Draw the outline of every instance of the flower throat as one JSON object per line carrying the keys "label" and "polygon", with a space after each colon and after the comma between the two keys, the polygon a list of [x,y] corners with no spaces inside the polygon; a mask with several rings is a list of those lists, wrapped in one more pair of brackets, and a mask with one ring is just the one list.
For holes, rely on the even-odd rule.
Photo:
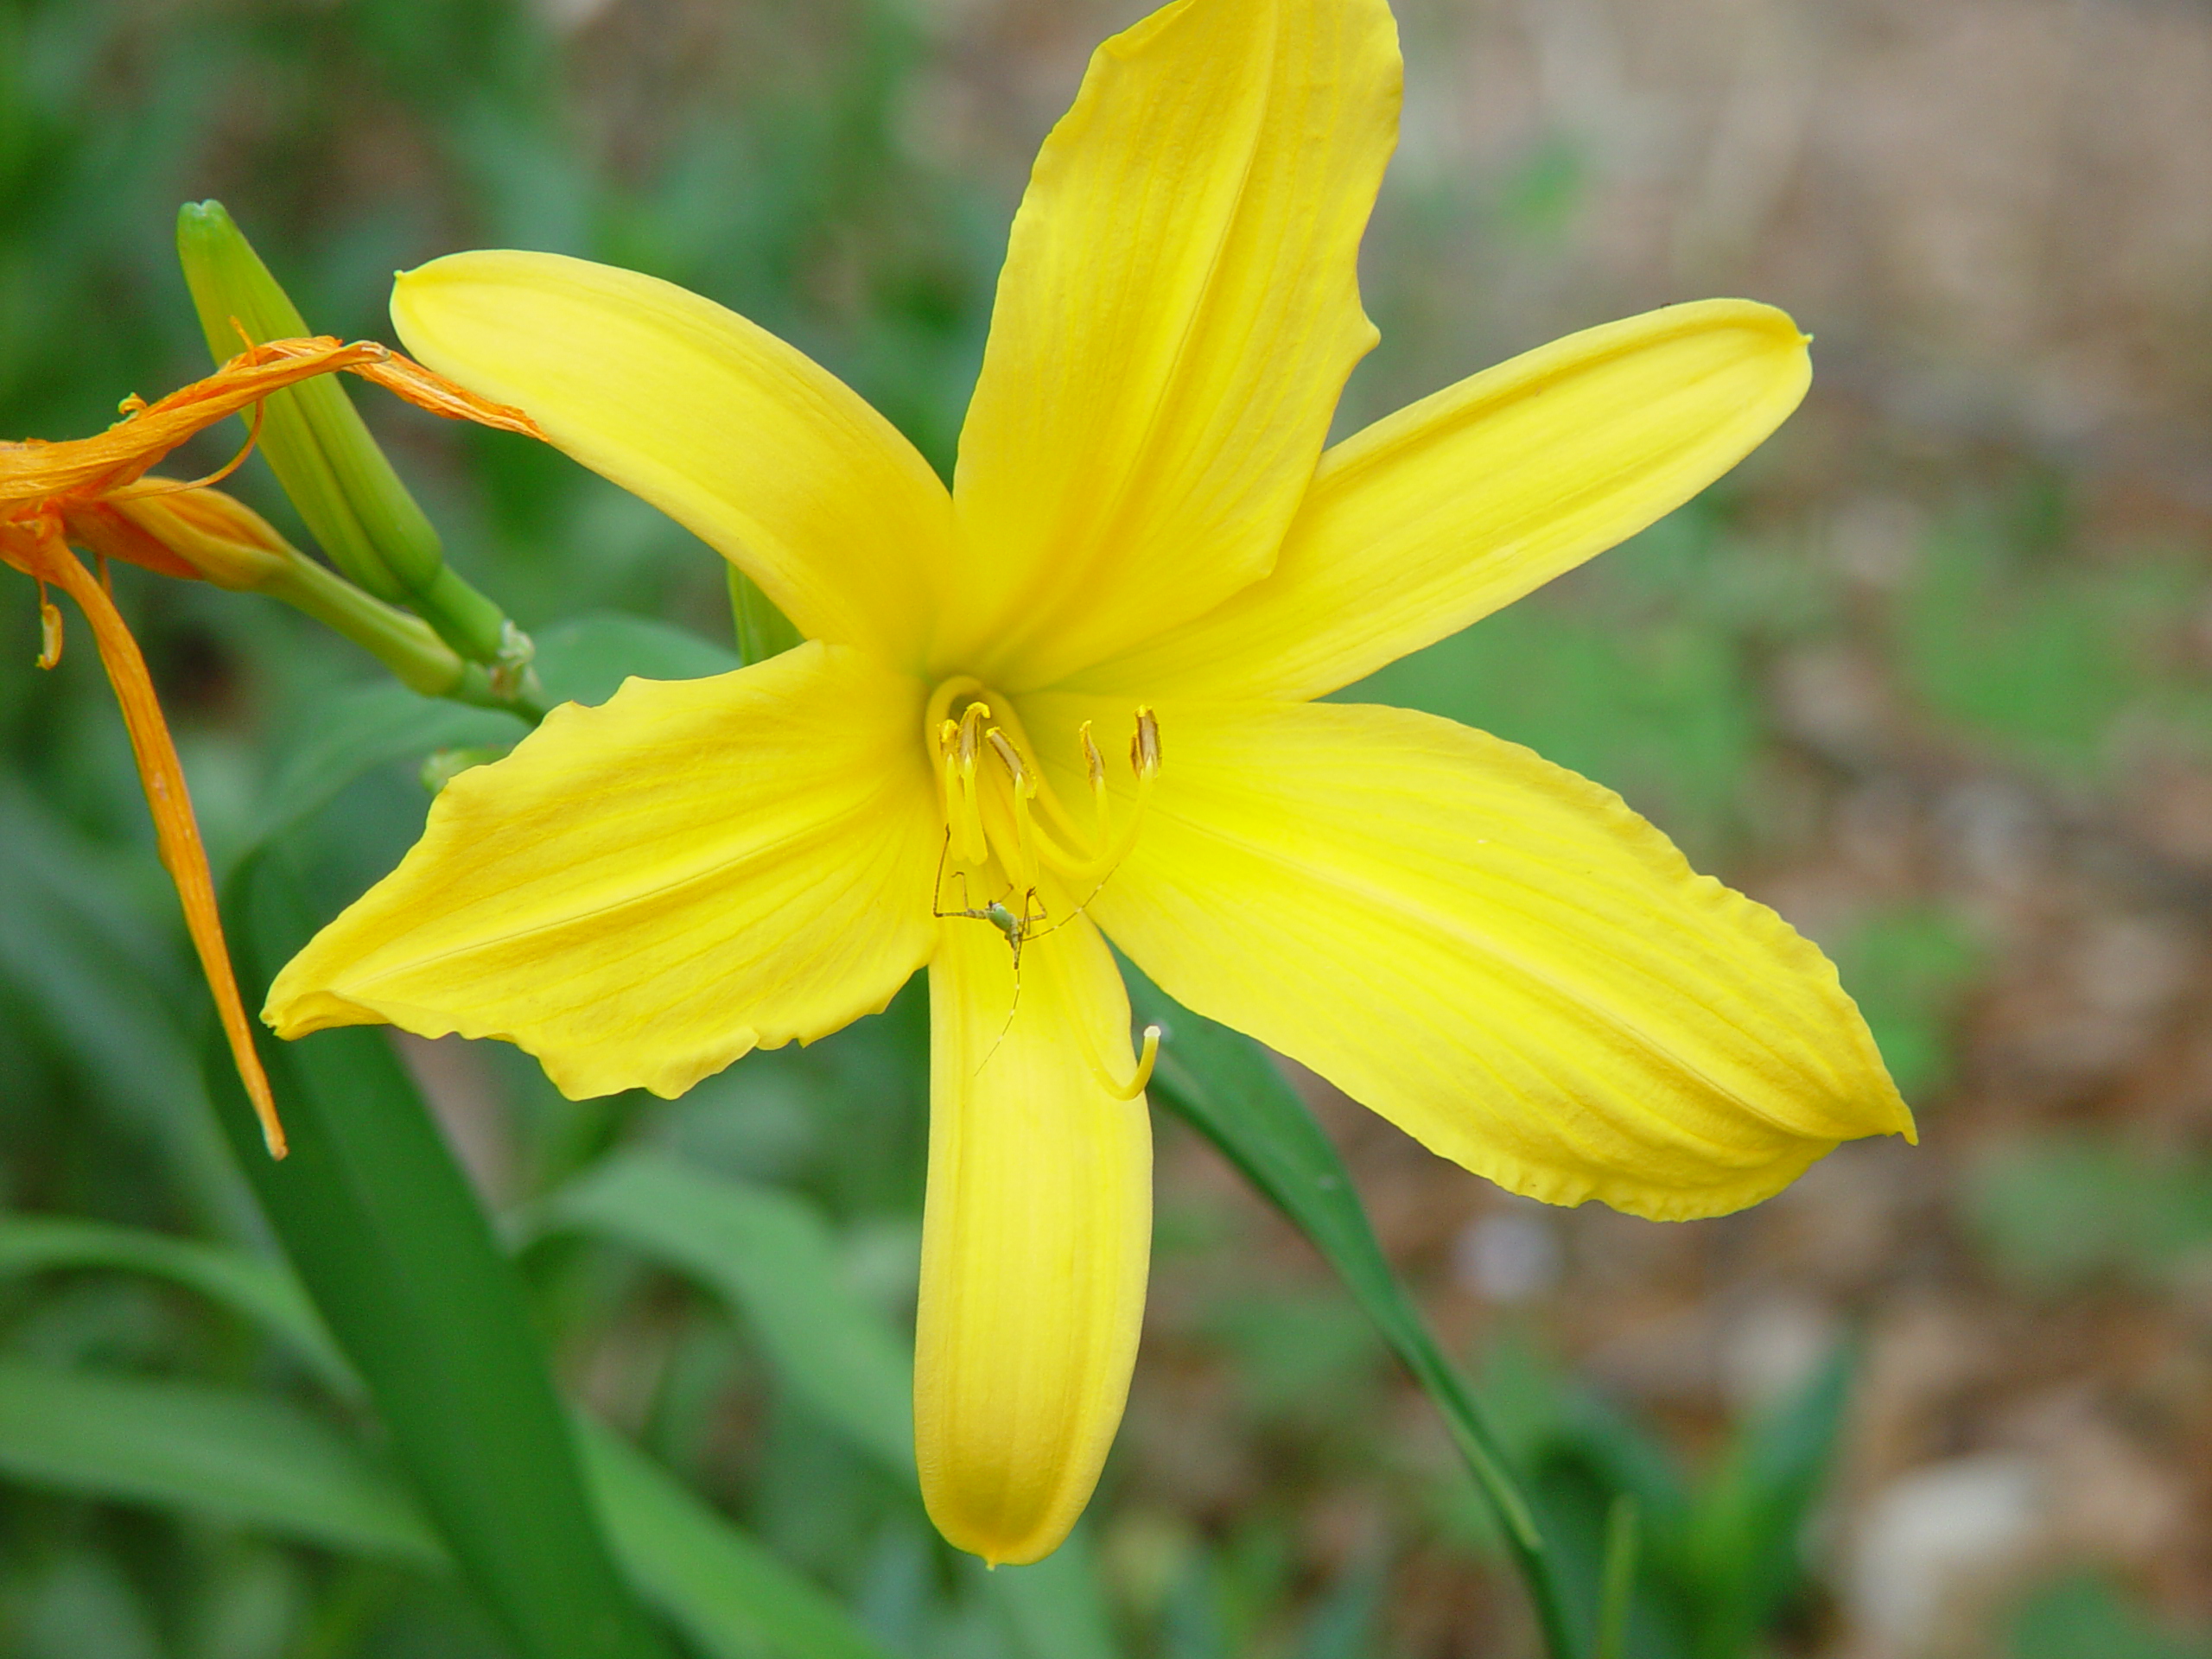
{"label": "flower throat", "polygon": [[[1152,709],[1141,706],[1135,711],[1128,757],[1137,787],[1134,808],[1117,827],[1107,784],[1105,762],[1086,721],[1077,734],[1093,804],[1090,825],[1081,825],[1054,791],[1011,704],[971,677],[957,676],[939,684],[930,701],[925,720],[925,740],[933,746],[946,830],[946,849],[936,907],[944,913],[942,887],[948,870],[967,884],[997,869],[1007,890],[984,907],[1015,946],[1082,913],[1135,843],[1160,760],[1160,729]],[[1052,897],[1071,902],[1064,916],[1050,914]],[[960,914],[973,906],[972,897],[964,895]]]}

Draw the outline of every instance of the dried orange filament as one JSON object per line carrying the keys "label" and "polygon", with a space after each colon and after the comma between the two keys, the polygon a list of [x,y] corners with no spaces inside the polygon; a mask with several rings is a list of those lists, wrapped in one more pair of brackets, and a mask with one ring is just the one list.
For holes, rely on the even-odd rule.
{"label": "dried orange filament", "polygon": [[[227,467],[196,483],[160,483],[147,489],[188,491],[214,483],[242,462],[258,434],[261,403],[270,393],[318,375],[340,370],[354,372],[435,413],[542,436],[529,416],[474,396],[378,343],[315,336],[253,345],[210,375],[150,404],[133,395],[120,404],[123,418],[99,435],[67,442],[0,442],[0,558],[40,582],[42,668],[55,665],[62,648],[61,616],[44,590],[49,582],[67,591],[86,615],[122,712],[155,826],[160,854],[178,892],[190,936],[218,1007],[229,1045],[272,1156],[284,1155],[285,1140],[239,995],[220,926],[212,878],[180,764],[141,655],[103,580],[96,580],[66,544],[67,534],[116,518],[105,499],[137,483],[162,457],[200,430],[250,406],[254,409],[254,435]],[[149,553],[125,537],[100,538],[169,575],[198,574],[162,549]]]}
{"label": "dried orange filament", "polygon": [[[135,395],[122,400],[122,420],[96,436],[67,442],[0,442],[0,561],[30,574],[40,584],[42,667],[54,667],[62,651],[61,616],[44,591],[48,582],[69,592],[90,622],[102,662],[118,700],[154,822],[161,855],[175,885],[193,942],[219,1009],[233,1057],[273,1156],[284,1156],[284,1138],[232,973],[206,858],[181,770],[142,656],[110,596],[105,577],[108,547],[165,574],[189,576],[201,573],[131,527],[108,502],[136,484],[162,456],[207,426],[251,406],[253,433],[232,462],[204,480],[139,485],[137,494],[198,491],[219,480],[243,462],[259,434],[262,400],[273,392],[321,374],[343,370],[362,376],[427,410],[542,438],[543,434],[522,411],[484,400],[377,342],[312,337],[252,344],[212,374],[150,404]],[[97,582],[67,545],[71,536],[98,543],[103,579]]]}

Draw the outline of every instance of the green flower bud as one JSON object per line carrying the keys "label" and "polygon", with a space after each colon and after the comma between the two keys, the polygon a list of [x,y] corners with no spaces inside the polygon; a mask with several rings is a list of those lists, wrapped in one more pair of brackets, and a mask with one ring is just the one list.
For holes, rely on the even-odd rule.
{"label": "green flower bud", "polygon": [[[480,666],[484,692],[492,701],[523,704],[537,696],[531,641],[501,610],[445,563],[440,537],[371,435],[337,376],[317,378],[272,394],[264,403],[259,448],[319,544],[352,582],[378,598],[411,608],[461,657]],[[178,222],[179,255],[209,347],[219,364],[251,344],[309,334],[305,320],[220,204],[212,200],[181,207]]]}
{"label": "green flower bud", "polygon": [[[335,565],[359,587],[388,601],[404,602],[436,578],[444,563],[440,537],[372,438],[337,377],[320,377],[270,396],[264,403],[259,448],[312,533]],[[302,315],[219,203],[209,200],[181,207],[178,222],[179,256],[211,353],[219,364],[251,344],[311,334]]]}

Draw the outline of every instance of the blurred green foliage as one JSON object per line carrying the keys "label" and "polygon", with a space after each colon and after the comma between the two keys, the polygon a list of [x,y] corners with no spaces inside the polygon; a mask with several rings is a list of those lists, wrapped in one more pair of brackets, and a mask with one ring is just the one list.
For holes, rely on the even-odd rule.
{"label": "blurred green foliage", "polygon": [[2033,477],[2003,498],[1964,503],[1929,536],[1901,612],[1897,638],[1906,682],[1936,716],[2019,762],[2069,781],[2094,783],[2109,775],[2117,743],[2133,726],[2203,742],[2212,736],[2212,698],[2190,668],[2190,629],[2207,599],[2206,573],[2198,562],[2148,556],[2100,567],[2069,558],[2071,519],[2063,485]]}
{"label": "blurred green foliage", "polygon": [[1969,1227],[1993,1266],[2018,1286],[2043,1295],[2061,1293],[2105,1280],[2157,1289],[2202,1274],[2212,1259],[2212,1158],[2138,1147],[2079,1133],[2023,1140],[1986,1154],[1963,1188],[1961,1201]]}
{"label": "blurred green foliage", "polygon": [[1952,1027],[1966,994],[1984,966],[1984,953],[1960,918],[1940,907],[1914,904],[1881,909],[1861,918],[1852,931],[1835,944],[1833,953],[1844,986],[1855,997],[1897,1085],[1910,1101],[1921,1104],[1948,1082],[1953,1054]]}
{"label": "blurred green foliage", "polygon": [[[1480,1389],[1517,1464],[1527,1472],[1540,1516],[1583,1605],[1593,1605],[1605,1559],[1608,1527],[1624,1501],[1633,1506],[1637,1541],[1624,1653],[1635,1659],[1753,1659],[1808,1607],[1813,1597],[1807,1537],[1837,1451],[1856,1356],[1847,1345],[1830,1355],[1794,1389],[1747,1414],[1699,1471],[1688,1471],[1663,1440],[1552,1363],[1533,1341],[1521,1334],[1496,1343],[1484,1367]],[[1487,1525],[1454,1494],[1447,1502],[1461,1524],[1479,1532]]]}
{"label": "blurred green foliage", "polygon": [[2008,1659],[2206,1659],[2212,1655],[2212,1640],[2202,1636],[2190,1640],[2163,1630],[2150,1621],[2107,1581],[2092,1576],[2071,1576],[2040,1589],[2016,1611],[2012,1624]]}

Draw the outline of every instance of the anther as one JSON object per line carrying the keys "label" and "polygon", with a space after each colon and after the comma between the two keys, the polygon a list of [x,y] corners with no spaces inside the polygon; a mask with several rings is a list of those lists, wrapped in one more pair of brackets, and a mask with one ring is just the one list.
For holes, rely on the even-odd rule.
{"label": "anther", "polygon": [[963,777],[972,778],[979,757],[984,724],[991,716],[988,703],[976,702],[970,703],[963,712],[959,723],[958,760]]}
{"label": "anther", "polygon": [[1105,774],[1103,757],[1091,734],[1091,723],[1086,720],[1081,726],[1079,731],[1079,742],[1085,759],[1089,779],[1094,791],[1103,790],[1105,785]]}
{"label": "anther", "polygon": [[1139,706],[1135,716],[1135,728],[1131,745],[1131,760],[1133,770],[1141,779],[1156,777],[1160,769],[1161,759],[1158,724],[1154,710],[1147,706]]}
{"label": "anther", "polygon": [[1034,786],[1030,781],[1019,753],[999,728],[994,726],[986,734],[986,740],[1001,760],[1019,791],[1025,794],[1034,795]]}
{"label": "anther", "polygon": [[63,618],[59,607],[49,599],[42,581],[39,585],[41,650],[36,660],[36,666],[42,670],[50,670],[57,665],[61,658],[63,645]]}

